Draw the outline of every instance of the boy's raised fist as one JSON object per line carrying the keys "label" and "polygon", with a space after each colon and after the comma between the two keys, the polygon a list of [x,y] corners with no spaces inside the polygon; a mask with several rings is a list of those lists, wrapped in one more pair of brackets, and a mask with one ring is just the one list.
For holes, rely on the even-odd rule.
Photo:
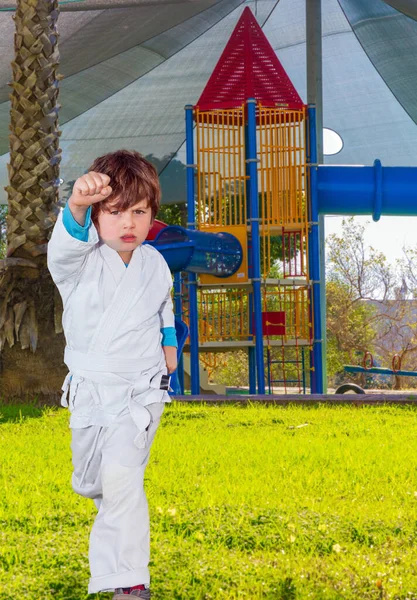
{"label": "boy's raised fist", "polygon": [[109,185],[110,181],[110,176],[92,171],[79,178],[75,182],[70,200],[71,205],[78,207],[87,207],[95,203],[103,201],[106,198],[112,193],[112,189]]}

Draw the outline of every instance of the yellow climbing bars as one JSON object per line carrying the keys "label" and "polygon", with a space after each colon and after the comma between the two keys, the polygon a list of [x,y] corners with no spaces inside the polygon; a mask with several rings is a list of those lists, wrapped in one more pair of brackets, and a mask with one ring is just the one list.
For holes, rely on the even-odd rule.
{"label": "yellow climbing bars", "polygon": [[[264,344],[278,358],[279,378],[285,383],[295,380],[300,385],[304,367],[300,347],[309,348],[312,338],[309,273],[308,268],[308,183],[306,157],[306,109],[291,110],[281,107],[267,108],[259,104],[257,108],[257,136],[258,188],[261,254],[261,270],[263,301],[262,311]],[[207,276],[200,276],[198,293],[199,313],[199,340],[206,352],[216,349],[253,345],[251,305],[252,284],[247,270],[252,258],[247,256],[250,222],[248,212],[245,137],[246,106],[235,109],[222,109],[203,112],[195,108],[196,140],[197,226],[200,230],[229,232],[240,239],[245,255],[239,273],[230,278],[220,280]]]}
{"label": "yellow climbing bars", "polygon": [[272,340],[280,338],[287,342],[293,341],[302,340],[303,344],[310,343],[311,335],[311,330],[309,314],[309,289],[307,285],[301,286],[263,286],[263,312],[266,313],[274,312],[283,313],[284,331],[281,335],[268,335],[268,340]]}
{"label": "yellow climbing bars", "polygon": [[227,361],[221,354],[212,352],[207,352],[200,355],[199,359],[201,363],[202,363],[208,374],[209,378],[211,378],[213,373],[217,368],[226,366]]}
{"label": "yellow climbing bars", "polygon": [[[281,328],[275,328],[281,335],[274,335],[274,328],[264,327],[264,337],[267,348],[269,380],[278,380],[285,390],[296,383],[301,392],[301,381],[305,381],[304,371],[306,367],[304,359],[300,360],[299,346],[310,346],[312,338],[309,274],[308,269],[308,197],[306,121],[307,116],[305,107],[299,110],[289,110],[281,108],[258,107],[258,185],[260,210],[261,252],[261,265],[263,297],[263,313],[284,324]],[[279,341],[283,342],[279,354],[273,347]],[[270,364],[270,357],[275,355],[275,360]],[[279,376],[272,373],[277,367]]]}
{"label": "yellow climbing bars", "polygon": [[[241,225],[246,224],[246,182],[244,106],[238,109],[220,110],[205,112],[195,111],[196,133],[197,182],[198,210],[198,228]],[[306,229],[307,223],[306,189],[305,109],[294,111],[281,108],[267,108],[258,106],[258,155],[259,159],[258,178],[261,223],[264,228]]]}
{"label": "yellow climbing bars", "polygon": [[[250,331],[249,300],[249,289],[227,288],[223,289],[199,289],[199,330],[200,342],[214,342],[247,341],[252,339]],[[296,339],[305,345],[310,343],[311,337],[311,329],[309,315],[309,286],[264,286],[263,291],[263,313],[282,313],[283,330],[279,335],[268,335],[268,340],[276,340],[281,339],[286,344],[296,343]]]}
{"label": "yellow climbing bars", "polygon": [[305,131],[306,109],[296,110],[289,110],[281,108],[267,108],[258,106],[258,156],[259,160],[258,177],[261,241],[261,271],[264,278],[268,278],[273,263],[276,258],[273,254],[274,240],[280,236],[283,249],[281,260],[281,275],[287,276],[286,262],[293,256],[293,252],[285,256],[285,239],[292,232],[298,232],[298,247],[297,252],[302,269],[298,275],[307,276],[308,238],[308,214],[306,198],[307,190],[306,144]]}
{"label": "yellow climbing bars", "polygon": [[244,107],[238,109],[220,110],[205,112],[195,111],[196,135],[198,218],[197,225],[199,229],[219,226],[233,232],[232,227],[236,225],[246,225],[246,193]]}
{"label": "yellow climbing bars", "polygon": [[261,218],[263,226],[299,229],[307,227],[307,208],[305,198],[306,187],[306,177],[305,110],[291,111],[280,108],[265,108],[261,106],[258,109],[258,153],[260,162],[258,171],[259,175],[258,180]]}
{"label": "yellow climbing bars", "polygon": [[249,335],[249,293],[247,289],[240,289],[227,288],[223,289],[199,289],[199,334],[201,342],[222,342],[238,340],[247,340]]}

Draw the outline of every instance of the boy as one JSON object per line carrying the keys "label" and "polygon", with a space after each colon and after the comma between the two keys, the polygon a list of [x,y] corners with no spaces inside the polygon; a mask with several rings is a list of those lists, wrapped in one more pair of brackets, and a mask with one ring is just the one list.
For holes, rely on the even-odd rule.
{"label": "boy", "polygon": [[171,296],[172,281],[169,269],[163,257],[149,245],[142,245],[151,227],[160,204],[160,189],[157,174],[153,166],[136,152],[122,150],[97,158],[89,172],[78,179],[63,213],[59,216],[48,246],[48,267],[62,297],[64,307],[63,324],[66,339],[65,360],[69,373],[64,383],[63,406],[69,406],[72,435],[73,489],[81,495],[93,499],[98,511],[90,536],[89,558],[91,574],[88,592],[115,591],[114,600],[150,599],[148,562],[150,541],[148,508],[143,486],[144,473],[150,450],[164,407],[168,400],[166,376],[176,369],[176,341]]}

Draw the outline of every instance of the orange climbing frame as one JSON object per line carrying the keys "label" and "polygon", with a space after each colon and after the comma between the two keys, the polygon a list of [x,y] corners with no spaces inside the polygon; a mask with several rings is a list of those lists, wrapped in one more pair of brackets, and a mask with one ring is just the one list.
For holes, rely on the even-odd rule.
{"label": "orange climbing frame", "polygon": [[[244,106],[238,109],[203,112],[195,109],[196,135],[198,218],[197,224],[199,229],[207,227],[232,227],[236,225],[246,225],[247,216],[246,209],[245,131],[244,126]],[[233,233],[232,229],[226,229]]]}

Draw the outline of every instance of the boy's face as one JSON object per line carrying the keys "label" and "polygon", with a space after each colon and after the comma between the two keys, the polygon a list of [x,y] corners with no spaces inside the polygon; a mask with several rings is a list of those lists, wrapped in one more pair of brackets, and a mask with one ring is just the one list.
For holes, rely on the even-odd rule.
{"label": "boy's face", "polygon": [[122,212],[112,208],[118,203],[116,199],[107,205],[105,211],[100,211],[98,218],[98,230],[101,238],[107,245],[121,254],[122,258],[128,256],[140,245],[145,241],[153,222],[151,209],[146,200],[142,200],[133,206]]}

